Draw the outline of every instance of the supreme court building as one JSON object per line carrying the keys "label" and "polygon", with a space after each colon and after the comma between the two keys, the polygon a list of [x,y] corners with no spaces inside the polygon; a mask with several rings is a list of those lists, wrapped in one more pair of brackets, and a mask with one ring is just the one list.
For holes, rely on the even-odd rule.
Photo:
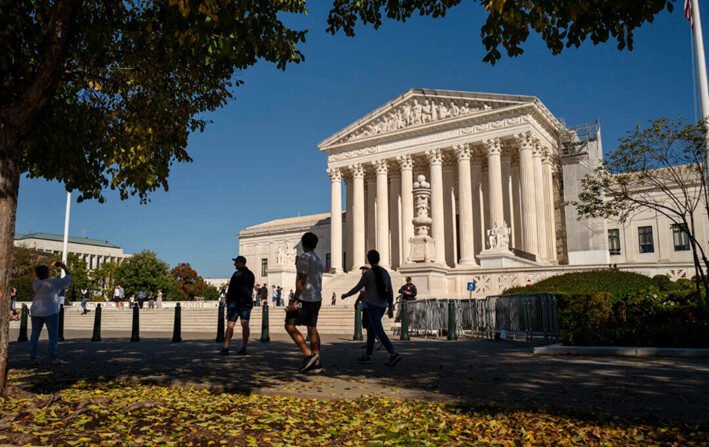
{"label": "supreme court building", "polygon": [[[655,228],[658,251],[649,256],[631,256],[634,232],[641,228],[632,221],[620,224],[600,219],[577,220],[574,208],[566,203],[578,198],[581,178],[599,165],[603,156],[599,125],[568,129],[536,97],[437,90],[411,89],[321,142],[318,147],[328,155],[327,168],[331,186],[330,213],[273,221],[243,229],[239,234],[239,253],[256,260],[257,281],[291,288],[296,274],[293,265],[302,232],[312,230],[322,239],[317,251],[328,267],[324,285],[324,293],[344,291],[356,283],[359,266],[365,264],[368,249],[378,249],[382,265],[390,270],[395,283],[411,275],[422,297],[468,297],[467,283],[477,283],[476,296],[483,296],[566,272],[594,268],[607,268],[610,264],[647,274],[668,273],[674,278],[693,275],[691,254],[671,249],[672,232],[660,216],[642,214],[643,227]],[[619,251],[609,251],[609,234],[619,234],[622,229],[626,246],[621,260]],[[425,190],[425,199],[413,189]]]}

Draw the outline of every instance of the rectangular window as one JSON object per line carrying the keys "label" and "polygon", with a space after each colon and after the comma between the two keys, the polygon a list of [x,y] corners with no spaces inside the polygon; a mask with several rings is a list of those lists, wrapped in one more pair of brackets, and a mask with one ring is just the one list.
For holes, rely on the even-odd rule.
{"label": "rectangular window", "polygon": [[326,253],[326,261],[325,270],[327,271],[330,269],[331,265],[331,255],[330,253]]}
{"label": "rectangular window", "polygon": [[643,227],[638,227],[639,253],[654,253],[654,247],[652,230],[652,226],[647,226]]}
{"label": "rectangular window", "polygon": [[690,250],[689,239],[688,233],[685,225],[673,225],[673,235],[674,247],[675,251],[685,251]]}
{"label": "rectangular window", "polygon": [[619,229],[608,229],[608,239],[609,255],[621,255],[620,236]]}
{"label": "rectangular window", "polygon": [[266,277],[268,272],[268,259],[266,258],[262,258],[261,261],[261,277]]}

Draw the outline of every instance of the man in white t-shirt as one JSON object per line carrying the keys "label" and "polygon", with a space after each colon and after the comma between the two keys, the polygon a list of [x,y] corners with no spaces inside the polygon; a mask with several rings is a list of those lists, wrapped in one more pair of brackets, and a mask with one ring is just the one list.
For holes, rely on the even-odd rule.
{"label": "man in white t-shirt", "polygon": [[[298,370],[302,373],[319,373],[323,371],[320,362],[320,338],[317,329],[317,320],[322,301],[322,285],[323,263],[314,251],[318,242],[317,235],[307,231],[301,238],[301,244],[304,251],[298,258],[296,263],[297,267],[296,290],[293,298],[289,303],[286,313],[285,329],[304,354],[303,364]],[[296,326],[306,325],[310,341],[310,347],[308,347],[303,336]]]}

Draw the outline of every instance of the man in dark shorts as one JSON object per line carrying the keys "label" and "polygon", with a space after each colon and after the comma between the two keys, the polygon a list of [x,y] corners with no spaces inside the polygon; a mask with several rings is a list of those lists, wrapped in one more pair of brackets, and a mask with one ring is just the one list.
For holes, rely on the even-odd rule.
{"label": "man in dark shorts", "polygon": [[[317,320],[322,301],[322,285],[323,263],[314,251],[318,242],[318,237],[313,233],[309,232],[302,235],[301,242],[304,252],[298,257],[297,266],[296,290],[293,298],[289,303],[286,314],[285,329],[304,354],[304,360],[298,372],[316,374],[322,372],[320,361],[320,338],[317,329]],[[301,332],[295,327],[299,325],[306,325],[310,341],[310,347],[308,347]]]}
{"label": "man in dark shorts", "polygon": [[228,355],[230,342],[233,335],[235,324],[238,318],[241,318],[242,333],[243,337],[241,349],[237,353],[237,355],[247,355],[248,353],[246,349],[250,332],[249,325],[250,314],[253,306],[252,297],[252,291],[254,286],[255,278],[253,274],[246,266],[246,258],[242,256],[238,256],[232,260],[237,271],[232,275],[226,295],[227,317],[227,328],[225,332],[225,338],[224,345],[220,353],[222,355]]}

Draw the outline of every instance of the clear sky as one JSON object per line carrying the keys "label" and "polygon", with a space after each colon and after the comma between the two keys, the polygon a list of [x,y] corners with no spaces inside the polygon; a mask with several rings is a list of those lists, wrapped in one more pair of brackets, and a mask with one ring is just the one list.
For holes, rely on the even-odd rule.
{"label": "clear sky", "polygon": [[[105,204],[92,201],[72,205],[70,235],[107,240],[130,254],[148,248],[172,266],[187,261],[205,278],[226,278],[234,271],[231,259],[238,251],[237,233],[244,228],[270,220],[329,211],[330,184],[326,171],[326,157],[316,144],[412,87],[537,96],[555,116],[572,126],[600,119],[605,153],[616,150],[619,138],[636,126],[661,117],[698,119],[699,114],[694,92],[690,27],[682,13],[683,1],[675,2],[675,12],[663,13],[636,33],[634,52],[619,52],[613,42],[594,47],[589,41],[579,49],[566,49],[561,56],[553,56],[537,36],[531,35],[522,57],[504,58],[494,66],[481,62],[485,52],[479,36],[484,17],[482,8],[472,2],[454,9],[443,20],[417,17],[403,24],[387,20],[379,30],[358,26],[356,38],[324,33],[329,1],[308,1],[309,15],[288,19],[294,28],[309,30],[304,46],[305,61],[281,71],[263,61],[237,76],[246,83],[234,90],[235,100],[206,117],[212,121],[204,132],[191,135],[188,150],[195,162],[172,167],[169,192],[155,192],[146,206],[134,198],[124,201],[108,190]],[[38,232],[63,233],[66,193],[63,183],[21,178],[16,225],[17,233]],[[708,6],[702,3],[705,28],[709,26]]]}

